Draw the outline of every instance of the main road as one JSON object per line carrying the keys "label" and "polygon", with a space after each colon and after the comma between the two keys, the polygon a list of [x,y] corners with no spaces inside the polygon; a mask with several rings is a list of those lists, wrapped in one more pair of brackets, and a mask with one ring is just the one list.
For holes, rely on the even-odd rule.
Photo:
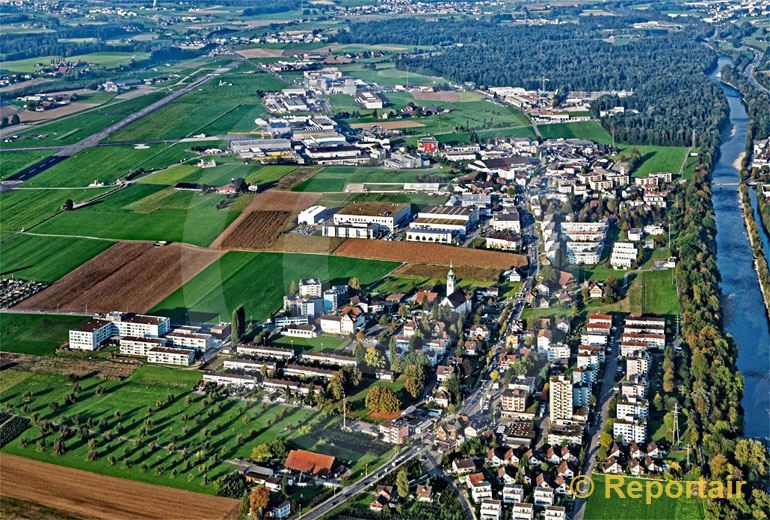
{"label": "main road", "polygon": [[85,149],[94,147],[109,136],[181,97],[195,90],[221,73],[225,73],[235,68],[237,62],[212,73],[209,73],[186,86],[145,107],[106,127],[78,142],[64,147],[55,154],[44,159],[30,166],[8,178],[7,181],[22,181],[32,178],[65,159]]}

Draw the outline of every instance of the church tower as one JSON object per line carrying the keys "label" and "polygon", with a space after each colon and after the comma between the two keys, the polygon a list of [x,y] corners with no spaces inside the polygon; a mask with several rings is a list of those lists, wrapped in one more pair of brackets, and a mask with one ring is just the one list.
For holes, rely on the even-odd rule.
{"label": "church tower", "polygon": [[450,263],[450,268],[447,274],[446,292],[447,296],[448,296],[454,293],[456,289],[456,277],[454,271],[453,272],[451,261]]}

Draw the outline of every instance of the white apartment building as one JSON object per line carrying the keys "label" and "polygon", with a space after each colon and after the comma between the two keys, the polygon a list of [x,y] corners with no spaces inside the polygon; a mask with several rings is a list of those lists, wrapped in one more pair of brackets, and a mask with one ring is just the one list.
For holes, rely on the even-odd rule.
{"label": "white apartment building", "polygon": [[529,503],[519,503],[514,503],[512,509],[512,513],[511,520],[534,520],[534,505]]}
{"label": "white apartment building", "polygon": [[505,484],[502,491],[503,502],[506,504],[521,503],[524,499],[524,486],[517,484]]}
{"label": "white apartment building", "polygon": [[69,345],[70,349],[93,351],[98,349],[104,341],[114,336],[139,337],[162,337],[169,331],[170,318],[129,313],[112,312],[104,316],[95,317],[84,324],[69,331]]}
{"label": "white apartment building", "polygon": [[115,329],[111,321],[100,319],[92,319],[74,329],[69,330],[69,348],[74,349],[92,351],[97,350],[101,345],[105,341],[114,335]]}
{"label": "white apartment building", "polygon": [[649,369],[649,356],[643,351],[635,355],[626,357],[626,375],[630,377],[636,375],[646,375]]}
{"label": "white apartment building", "polygon": [[648,417],[649,409],[648,401],[639,397],[629,397],[631,398],[622,399],[617,402],[616,414],[618,419],[624,421],[634,421],[635,419],[646,418]]}
{"label": "white apartment building", "polygon": [[521,231],[520,217],[518,212],[512,211],[509,213],[498,213],[493,216],[491,222],[492,228],[496,231],[506,231],[516,233],[520,233]]}
{"label": "white apartment building", "polygon": [[647,426],[646,419],[642,419],[637,421],[633,420],[626,420],[616,419],[613,424],[613,438],[620,438],[622,443],[625,445],[635,442],[638,444],[644,443],[647,435]]}
{"label": "white apartment building", "polygon": [[544,520],[566,520],[566,509],[562,506],[546,506],[544,512]]}
{"label": "white apartment building", "polygon": [[166,337],[174,347],[192,349],[196,351],[205,353],[216,345],[217,340],[208,333],[194,332],[187,329],[182,328],[174,330],[166,335]]}
{"label": "white apartment building", "polygon": [[650,348],[662,349],[665,347],[666,339],[665,334],[639,334],[624,332],[621,337],[621,342],[638,342],[646,344]]}
{"label": "white apartment building", "polygon": [[490,498],[482,499],[480,506],[480,520],[500,520],[502,512],[501,501]]}
{"label": "white apartment building", "polygon": [[292,349],[254,345],[240,345],[236,348],[239,355],[243,355],[267,358],[288,360],[294,358],[295,354]]}
{"label": "white apartment building", "polygon": [[153,348],[165,346],[167,342],[165,338],[125,337],[121,337],[119,340],[119,350],[120,354],[127,355],[147,357],[149,353]]}
{"label": "white apartment building", "polygon": [[301,279],[299,282],[299,296],[305,298],[323,298],[323,289],[321,280],[317,278],[311,278],[309,279]]}
{"label": "white apartment building", "polygon": [[195,358],[195,350],[178,348],[156,347],[149,351],[147,358],[148,363],[152,363],[183,366],[188,366],[192,364]]}
{"label": "white apartment building", "polygon": [[572,383],[569,377],[565,376],[553,376],[550,378],[549,391],[549,412],[551,421],[560,421],[572,419],[573,408]]}
{"label": "white apartment building", "polygon": [[638,250],[636,246],[633,242],[615,242],[610,258],[610,264],[613,268],[628,269],[636,262],[638,255]]}
{"label": "white apartment building", "polygon": [[260,372],[264,369],[270,371],[275,371],[277,367],[275,363],[267,361],[235,358],[235,359],[225,359],[223,365],[226,370],[241,370],[245,372]]}
{"label": "white apartment building", "polygon": [[561,343],[556,343],[550,345],[547,349],[546,354],[548,362],[553,362],[559,360],[565,359],[569,359],[570,355],[570,349],[568,345]]}
{"label": "white apartment building", "polygon": [[203,381],[207,383],[213,383],[225,386],[235,386],[249,388],[256,388],[257,380],[255,376],[251,376],[236,374],[223,373],[219,374],[215,373],[205,373],[203,376]]}

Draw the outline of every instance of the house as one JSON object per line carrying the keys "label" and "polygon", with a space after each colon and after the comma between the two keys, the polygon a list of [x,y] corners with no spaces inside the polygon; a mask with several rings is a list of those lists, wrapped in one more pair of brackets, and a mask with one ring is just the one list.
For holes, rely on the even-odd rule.
{"label": "house", "polygon": [[505,484],[502,493],[503,501],[505,504],[509,504],[521,502],[524,500],[524,486],[517,484]]}
{"label": "house", "polygon": [[436,369],[437,382],[442,382],[447,380],[453,376],[455,372],[455,367],[447,365],[438,365]]}
{"label": "house", "polygon": [[630,461],[628,467],[629,472],[634,476],[638,477],[644,474],[644,469],[637,458],[633,457]]}
{"label": "house", "polygon": [[621,474],[623,471],[622,467],[618,463],[615,457],[608,457],[602,465],[602,469],[603,473],[608,474]]}
{"label": "house", "polygon": [[552,332],[547,329],[539,329],[537,336],[537,348],[539,353],[546,354],[550,346],[552,338]]}
{"label": "house", "polygon": [[272,507],[270,511],[273,518],[280,520],[288,518],[291,514],[291,503],[287,500],[282,500],[279,504]]}
{"label": "house", "polygon": [[416,500],[419,502],[423,502],[432,503],[434,499],[433,496],[433,490],[431,486],[427,485],[418,485],[416,491]]}
{"label": "house", "polygon": [[602,283],[597,282],[593,282],[589,285],[588,290],[589,294],[589,298],[594,299],[599,299],[604,297],[604,287]]}
{"label": "house", "polygon": [[541,487],[539,486],[535,488],[533,497],[535,506],[548,506],[553,505],[554,499],[555,494],[553,489],[549,487]]}
{"label": "house", "polygon": [[341,335],[351,335],[364,326],[365,322],[364,311],[359,307],[346,306],[339,315],[324,315],[320,317],[319,324],[323,333]]}
{"label": "house", "polygon": [[518,503],[514,503],[512,508],[511,515],[512,520],[534,520],[534,508],[533,504],[520,502]]}
{"label": "house", "polygon": [[466,458],[464,459],[456,459],[452,464],[452,468],[453,472],[457,475],[465,475],[470,473],[475,470],[476,466],[475,462],[471,459]]}
{"label": "house", "polygon": [[544,512],[544,520],[566,520],[566,509],[561,506],[546,506]]}
{"label": "house", "polygon": [[500,520],[502,511],[501,508],[501,501],[490,498],[486,498],[481,501],[480,508],[480,520]]}
{"label": "house", "polygon": [[317,476],[322,475],[331,475],[336,462],[336,457],[305,450],[294,449],[290,451],[284,463],[284,468],[292,472],[307,473]]}
{"label": "house", "polygon": [[471,491],[471,495],[473,499],[477,503],[486,498],[492,498],[492,488],[490,483],[486,481],[483,473],[473,473],[468,476],[467,481]]}
{"label": "house", "polygon": [[442,408],[448,408],[451,402],[451,395],[447,391],[442,388],[438,388],[434,393],[433,398],[434,403],[438,406]]}

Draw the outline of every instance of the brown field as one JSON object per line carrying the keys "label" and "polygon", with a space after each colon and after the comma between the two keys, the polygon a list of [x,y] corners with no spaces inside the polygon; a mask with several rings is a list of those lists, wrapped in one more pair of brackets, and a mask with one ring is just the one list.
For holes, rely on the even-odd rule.
{"label": "brown field", "polygon": [[349,125],[353,128],[367,129],[368,128],[378,127],[391,130],[407,128],[412,128],[423,127],[424,125],[416,121],[406,120],[399,121],[383,121],[367,123],[356,123]]}
{"label": "brown field", "polygon": [[255,211],[248,214],[237,227],[232,229],[221,239],[221,246],[224,248],[235,248],[254,249],[266,247],[274,241],[278,233],[282,229],[291,213],[284,211]]}
{"label": "brown field", "polygon": [[206,495],[91,473],[31,460],[7,454],[0,456],[0,472],[3,476],[0,494],[16,499],[38,503],[46,507],[93,518],[118,519],[202,519],[206,520],[236,518],[238,511],[238,501],[231,499]]}
{"label": "brown field", "polygon": [[314,167],[299,167],[283,177],[279,180],[276,187],[280,190],[290,190],[301,183],[310,178],[323,169],[324,168],[316,166]]}
{"label": "brown field", "polygon": [[[442,278],[446,276],[446,266],[442,265],[422,264],[405,264],[393,272],[394,275],[433,278]],[[459,279],[486,282],[495,282],[499,279],[502,269],[496,268],[474,267],[468,266],[457,266],[454,270]]]}
{"label": "brown field", "polygon": [[244,49],[237,51],[237,55],[238,54],[247,59],[252,58],[275,58],[284,56],[282,49],[253,48],[249,49]]}
{"label": "brown field", "polygon": [[21,303],[17,308],[31,310],[60,310],[82,312],[104,312],[114,310],[146,312],[186,282],[219,257],[221,253],[180,244],[174,244],[158,247],[149,242],[120,242],[73,271],[46,289]]}
{"label": "brown field", "polygon": [[3,370],[10,369],[24,371],[68,376],[72,375],[80,377],[98,377],[102,379],[119,380],[129,376],[141,364],[137,361],[127,361],[119,362],[103,359],[90,359],[76,355],[71,357],[59,356],[40,356],[28,354],[0,352],[0,366]]}
{"label": "brown field", "polygon": [[72,102],[71,104],[41,112],[26,110],[21,111],[19,115],[22,122],[37,122],[46,121],[73,114],[92,107],[98,106],[96,103]]}
{"label": "brown field", "polygon": [[507,269],[513,266],[519,267],[527,265],[527,257],[523,255],[457,247],[447,245],[410,242],[356,239],[347,239],[332,253],[336,255],[415,263],[428,263],[442,265],[448,265],[477,267]]}
{"label": "brown field", "polygon": [[450,102],[459,102],[460,98],[457,92],[450,91],[425,92],[418,90],[409,91],[415,99],[422,100]]}
{"label": "brown field", "polygon": [[330,254],[345,240],[341,238],[310,235],[305,235],[297,233],[286,233],[279,237],[269,249],[270,251],[293,253],[303,253]]}

